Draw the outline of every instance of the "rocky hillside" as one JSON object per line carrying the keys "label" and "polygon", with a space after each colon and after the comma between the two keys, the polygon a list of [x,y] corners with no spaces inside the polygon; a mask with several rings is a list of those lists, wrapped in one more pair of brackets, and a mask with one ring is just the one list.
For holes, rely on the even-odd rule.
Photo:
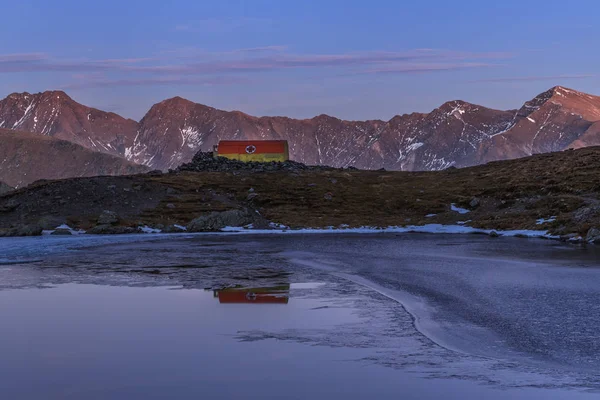
{"label": "rocky hillside", "polygon": [[10,186],[18,188],[40,179],[58,179],[72,177],[80,177],[102,175],[110,175],[133,174],[147,171],[148,167],[133,164],[120,157],[93,151],[68,141],[58,139],[48,136],[42,136],[31,133],[0,129],[0,180]]}
{"label": "rocky hillside", "polygon": [[[600,216],[600,146],[570,151],[539,155],[516,160],[495,162],[470,168],[427,172],[416,172],[304,169],[299,166],[292,170],[242,169],[225,172],[200,172],[184,171],[165,174],[156,173],[127,176],[77,178],[37,183],[0,197],[0,234],[16,235],[40,233],[41,228],[52,229],[64,223],[94,233],[131,233],[142,225],[172,231],[181,226],[194,226],[193,221],[201,218],[205,227],[211,222],[218,222],[213,213],[236,210],[244,222],[252,215],[295,228],[339,226],[346,225],[351,227],[438,224],[465,224],[479,228],[503,230],[515,229],[548,230],[569,240],[576,240],[581,235],[600,241]],[[209,165],[208,171],[228,170]],[[207,167],[202,160],[197,160],[196,167]]]}
{"label": "rocky hillside", "polygon": [[512,159],[545,152],[600,145],[600,98],[562,87],[554,87],[514,110],[499,111],[461,101],[450,101],[429,113],[415,113],[396,116],[388,121],[346,121],[325,115],[303,120],[280,117],[255,117],[236,111],[231,112],[218,110],[177,97],[155,104],[139,123],[80,105],[61,92],[48,92],[36,95],[12,94],[0,103],[0,126],[63,138],[93,150],[121,156],[133,162],[164,170],[189,162],[198,151],[210,151],[220,139],[284,139],[289,141],[291,158],[299,162],[343,167],[352,166],[364,169],[415,170],[441,170],[451,166],[460,167],[482,164],[493,160]]}

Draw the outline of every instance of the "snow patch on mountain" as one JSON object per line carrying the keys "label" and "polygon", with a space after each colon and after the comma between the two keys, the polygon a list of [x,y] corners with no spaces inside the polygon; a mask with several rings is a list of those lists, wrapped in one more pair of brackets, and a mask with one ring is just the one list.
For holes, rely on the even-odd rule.
{"label": "snow patch on mountain", "polygon": [[181,147],[187,147],[191,149],[196,149],[200,147],[203,142],[201,133],[195,128],[190,126],[187,126],[180,129],[180,132],[182,140]]}

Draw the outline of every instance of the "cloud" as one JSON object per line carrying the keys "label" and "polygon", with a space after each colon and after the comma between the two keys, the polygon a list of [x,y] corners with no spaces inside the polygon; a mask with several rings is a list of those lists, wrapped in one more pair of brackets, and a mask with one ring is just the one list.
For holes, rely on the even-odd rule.
{"label": "cloud", "polygon": [[493,83],[514,82],[526,82],[545,81],[549,81],[571,79],[582,79],[593,78],[597,76],[593,74],[584,74],[580,75],[574,74],[576,75],[567,75],[545,76],[539,76],[517,77],[494,78],[477,80],[471,81],[472,83],[489,82]]}
{"label": "cloud", "polygon": [[95,61],[93,61],[93,63],[98,64],[133,64],[151,61],[155,61],[158,59],[155,57],[146,57],[144,58],[135,58],[113,59],[107,59]]}
{"label": "cloud", "polygon": [[230,72],[257,72],[296,68],[344,68],[361,67],[380,64],[382,71],[389,63],[410,62],[422,60],[432,63],[438,63],[451,60],[486,59],[497,59],[503,57],[510,57],[510,55],[502,53],[469,53],[445,51],[423,50],[416,50],[407,52],[378,52],[339,54],[311,55],[275,54],[263,56],[256,58],[246,58],[223,61],[216,60],[207,62],[146,66],[132,66],[124,68],[135,72],[181,74],[225,73]]}
{"label": "cloud", "polygon": [[250,82],[248,79],[228,76],[228,77],[195,78],[177,77],[162,77],[135,79],[98,79],[82,80],[62,86],[60,89],[82,89],[87,88],[110,87],[139,86],[174,85],[185,85],[204,86],[225,85],[244,84]]}
{"label": "cloud", "polygon": [[35,62],[49,59],[47,55],[43,53],[20,53],[18,54],[3,54],[5,55],[0,54],[0,63],[8,63],[29,62]]}
{"label": "cloud", "polygon": [[177,24],[174,28],[175,31],[185,33],[225,33],[245,29],[252,29],[254,30],[258,28],[268,26],[272,24],[272,20],[264,18],[242,17],[234,17],[230,18],[209,18]]}
{"label": "cloud", "polygon": [[[219,54],[214,60],[198,62],[187,56],[180,57],[176,54],[164,54],[160,56],[136,58],[92,60],[56,60],[40,54],[8,55],[0,55],[0,73],[21,72],[77,72],[112,71],[124,73],[142,73],[168,75],[173,74],[191,75],[214,74],[237,72],[254,72],[298,68],[357,68],[374,65],[380,71],[399,67],[389,65],[405,62],[423,62],[440,64],[465,60],[466,65],[472,64],[473,60],[496,59],[511,57],[509,53],[470,53],[440,50],[423,49],[401,52],[379,52],[328,54],[285,54],[286,46],[266,46],[255,48],[241,49]],[[230,58],[224,57],[226,53]]]}
{"label": "cloud", "polygon": [[287,50],[289,46],[283,45],[272,45],[270,46],[266,46],[250,48],[243,48],[234,50],[230,52],[231,54],[240,53],[253,53],[276,52],[283,52]]}
{"label": "cloud", "polygon": [[432,49],[420,49],[405,51],[382,51],[323,54],[296,54],[289,52],[288,47],[278,44],[219,52],[203,52],[199,50],[180,52],[164,52],[144,57],[93,59],[57,59],[41,53],[14,54],[0,55],[0,73],[38,73],[42,72],[71,73],[75,81],[63,87],[71,89],[110,86],[190,85],[216,85],[246,83],[248,75],[289,70],[331,70],[341,76],[364,74],[395,74],[422,73],[498,66],[497,60],[512,57],[510,53],[483,52],[479,53]]}
{"label": "cloud", "polygon": [[402,64],[395,66],[388,66],[381,68],[376,68],[358,72],[357,74],[406,74],[449,71],[476,68],[482,68],[497,67],[499,64],[479,63],[465,63],[445,64]]}

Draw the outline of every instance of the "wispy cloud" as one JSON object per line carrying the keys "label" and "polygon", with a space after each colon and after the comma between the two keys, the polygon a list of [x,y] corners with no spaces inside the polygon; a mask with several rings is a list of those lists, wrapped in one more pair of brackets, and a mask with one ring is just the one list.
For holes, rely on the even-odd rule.
{"label": "wispy cloud", "polygon": [[439,64],[404,64],[388,66],[380,68],[369,69],[364,71],[359,72],[359,74],[401,74],[422,73],[442,71],[448,71],[478,68],[484,68],[497,67],[499,64],[479,63],[461,63],[449,64],[441,63]]}
{"label": "wispy cloud", "polygon": [[430,49],[421,49],[394,52],[382,51],[330,54],[293,54],[285,45],[268,45],[258,47],[238,49],[221,52],[206,52],[196,49],[187,49],[183,52],[164,52],[146,57],[91,59],[59,59],[40,53],[0,55],[0,73],[27,73],[46,72],[71,73],[75,80],[64,88],[82,88],[109,86],[175,85],[179,84],[200,85],[231,84],[249,82],[248,75],[289,70],[331,70],[340,75],[369,74],[395,74],[422,73],[498,66],[498,60],[514,57],[509,53],[485,52],[480,53]]}
{"label": "wispy cloud", "polygon": [[144,58],[134,58],[112,59],[108,59],[93,61],[93,63],[98,64],[120,64],[125,65],[130,64],[134,64],[152,61],[156,61],[158,59],[155,57],[146,57]]}
{"label": "wispy cloud", "polygon": [[35,62],[49,59],[47,55],[43,53],[20,53],[18,54],[8,54],[0,55],[0,63],[9,63],[30,62]]}
{"label": "wispy cloud", "polygon": [[234,50],[231,52],[232,54],[239,53],[258,53],[279,52],[283,52],[287,50],[288,50],[288,46],[284,45],[270,45],[272,46],[267,46],[248,48],[243,48]]}
{"label": "wispy cloud", "polygon": [[0,55],[0,73],[21,72],[37,72],[52,71],[75,72],[113,71],[123,73],[171,75],[200,75],[245,72],[259,72],[273,70],[311,68],[364,68],[370,66],[374,72],[404,72],[414,69],[412,65],[416,62],[420,63],[419,70],[423,71],[449,68],[483,66],[483,63],[473,60],[496,60],[513,56],[506,53],[469,53],[452,51],[423,49],[401,52],[377,52],[330,54],[293,54],[286,52],[286,46],[266,46],[253,48],[236,50],[225,53],[230,57],[217,57],[213,60],[199,62],[188,55],[180,57],[175,54],[149,57],[118,59],[86,60],[56,60],[40,54],[22,55]]}
{"label": "wispy cloud", "polygon": [[544,76],[513,77],[495,78],[477,80],[469,81],[473,83],[489,82],[493,83],[514,82],[524,82],[545,81],[549,81],[573,79],[582,79],[593,78],[597,76],[593,74],[577,74],[573,75],[566,75]]}
{"label": "wispy cloud", "polygon": [[231,18],[211,18],[191,21],[179,24],[174,27],[175,31],[186,33],[223,33],[245,29],[261,27],[273,24],[270,19],[249,17],[233,17]]}
{"label": "wispy cloud", "polygon": [[169,85],[182,85],[205,86],[242,84],[247,83],[251,80],[243,78],[228,76],[226,77],[194,78],[186,77],[161,77],[137,79],[96,79],[82,80],[62,86],[60,89],[78,89],[104,87],[144,86]]}
{"label": "wispy cloud", "polygon": [[[416,61],[427,62],[430,70],[437,70],[448,67],[447,61],[482,59],[496,59],[509,57],[512,55],[501,53],[469,53],[446,51],[416,50],[405,52],[374,52],[362,53],[311,55],[278,54],[266,55],[255,58],[245,58],[222,61],[211,61],[207,62],[144,66],[132,66],[123,68],[137,72],[190,74],[263,71],[297,68],[344,68],[363,67],[373,65],[380,65],[379,72],[387,68],[402,68],[397,66],[398,62],[412,62]],[[474,62],[465,62],[464,67],[475,66]],[[394,67],[389,67],[389,63],[397,63]],[[424,67],[420,69],[425,71]]]}

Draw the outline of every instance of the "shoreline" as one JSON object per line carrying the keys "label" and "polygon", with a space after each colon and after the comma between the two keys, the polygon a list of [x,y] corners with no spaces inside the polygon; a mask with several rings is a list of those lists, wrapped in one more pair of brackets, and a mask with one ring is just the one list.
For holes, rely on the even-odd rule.
{"label": "shoreline", "polygon": [[[560,235],[552,235],[548,230],[527,230],[523,229],[505,230],[483,229],[462,225],[428,224],[424,225],[393,226],[383,227],[360,227],[356,228],[344,227],[304,228],[291,228],[283,226],[279,226],[269,229],[257,229],[246,227],[233,227],[229,226],[216,231],[194,232],[181,231],[177,232],[163,232],[159,229],[153,229],[146,227],[139,227],[139,232],[123,234],[91,234],[84,231],[61,227],[56,229],[63,230],[67,229],[72,233],[69,235],[55,235],[59,237],[67,238],[71,236],[100,237],[113,237],[117,236],[128,237],[169,236],[226,235],[287,235],[310,234],[403,234],[411,233],[432,234],[486,235],[492,237],[515,237],[520,238],[554,240],[575,243],[586,243],[582,236],[564,240]],[[53,230],[45,230],[41,236],[52,236]],[[10,236],[11,238],[24,236]]]}

